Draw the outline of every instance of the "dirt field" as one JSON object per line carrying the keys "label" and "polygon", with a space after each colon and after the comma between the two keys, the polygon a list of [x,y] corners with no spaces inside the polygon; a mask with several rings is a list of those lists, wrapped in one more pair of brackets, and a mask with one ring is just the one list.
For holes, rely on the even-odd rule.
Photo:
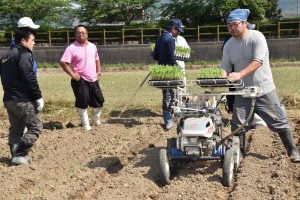
{"label": "dirt field", "polygon": [[[248,133],[249,139],[247,153],[235,177],[233,186],[229,188],[223,187],[221,183],[222,168],[220,163],[215,161],[209,162],[199,162],[190,164],[180,171],[172,180],[170,185],[162,187],[159,181],[158,153],[160,149],[166,147],[166,139],[176,135],[175,127],[167,133],[161,128],[162,117],[148,109],[134,109],[128,108],[123,118],[112,117],[103,119],[103,123],[89,132],[83,131],[79,125],[79,117],[75,114],[63,115],[56,111],[56,116],[50,119],[60,121],[64,125],[63,129],[50,130],[45,129],[30,153],[33,159],[31,165],[21,166],[11,166],[10,161],[10,155],[7,143],[7,134],[9,126],[4,108],[0,110],[0,200],[25,199],[43,199],[52,200],[69,199],[138,200],[163,200],[167,199],[174,200],[228,199],[232,200],[249,199],[300,199],[300,165],[291,163],[278,137],[266,128],[261,127],[254,131]],[[300,109],[287,111],[298,150],[300,147]],[[70,122],[76,126],[72,128],[65,127]],[[50,122],[43,118],[44,125]],[[229,115],[224,117],[229,119]]]}
{"label": "dirt field", "polygon": [[[34,161],[28,166],[10,166],[10,156],[7,144],[7,126],[1,127],[0,136],[0,199],[108,199],[128,199],[132,200],[139,199],[162,199],[271,199],[300,199],[300,165],[292,164],[287,157],[279,138],[263,127],[249,133],[249,144],[246,158],[242,162],[240,169],[235,177],[233,188],[223,187],[221,183],[221,174],[222,170],[219,162],[194,163],[187,166],[173,178],[170,185],[163,187],[159,184],[158,151],[166,146],[166,138],[176,135],[175,128],[165,133],[161,127],[162,118],[146,111],[140,111],[138,116],[128,115],[128,119],[113,118],[109,119],[104,119],[102,124],[89,132],[84,132],[81,127],[67,128],[60,130],[45,130],[30,153]],[[297,112],[289,113],[298,147],[300,146],[299,133],[297,126]],[[77,118],[63,120],[64,125],[71,121],[76,122]]]}

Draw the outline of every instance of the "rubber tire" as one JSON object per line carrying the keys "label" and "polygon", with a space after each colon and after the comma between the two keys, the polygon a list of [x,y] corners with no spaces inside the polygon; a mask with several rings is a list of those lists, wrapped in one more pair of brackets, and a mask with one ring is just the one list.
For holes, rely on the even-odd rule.
{"label": "rubber tire", "polygon": [[234,175],[235,167],[235,162],[234,153],[233,149],[228,149],[225,154],[223,166],[222,171],[222,180],[223,186],[228,187],[230,187],[232,184],[233,179]]}
{"label": "rubber tire", "polygon": [[165,149],[160,149],[159,154],[159,159],[160,175],[160,180],[162,185],[164,186],[170,184],[170,171],[169,160],[167,154],[167,150]]}

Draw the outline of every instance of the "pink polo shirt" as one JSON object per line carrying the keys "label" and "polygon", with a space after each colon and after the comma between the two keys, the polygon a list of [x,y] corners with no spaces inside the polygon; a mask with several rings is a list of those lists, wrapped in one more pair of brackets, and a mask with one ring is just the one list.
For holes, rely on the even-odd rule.
{"label": "pink polo shirt", "polygon": [[71,64],[73,71],[79,73],[80,76],[87,81],[92,82],[97,81],[96,62],[99,58],[97,47],[93,44],[89,42],[88,41],[87,46],[83,46],[78,42],[76,41],[67,47],[60,61],[65,62]]}

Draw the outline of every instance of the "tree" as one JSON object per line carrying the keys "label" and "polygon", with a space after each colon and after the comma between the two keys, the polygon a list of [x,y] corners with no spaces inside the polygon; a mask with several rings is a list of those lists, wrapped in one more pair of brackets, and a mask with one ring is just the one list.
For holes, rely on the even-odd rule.
{"label": "tree", "polygon": [[283,11],[279,8],[278,7],[278,0],[268,0],[266,3],[266,18],[270,20],[271,21],[277,21],[282,19],[284,17],[281,15],[281,11]]}
{"label": "tree", "polygon": [[32,18],[34,22],[39,21],[46,23],[54,22],[61,23],[63,22],[60,17],[60,14],[70,9],[71,7],[70,0],[22,0],[24,1],[16,0],[0,0],[0,24],[1,28],[6,28],[8,27],[15,28],[18,20],[19,19],[26,16]]}
{"label": "tree", "polygon": [[134,19],[142,15],[142,11],[159,0],[76,0],[75,2],[79,4],[80,6],[75,12],[78,18],[81,22],[85,22],[91,25],[96,25],[101,23],[124,22],[128,26],[132,21]]}
{"label": "tree", "polygon": [[162,13],[161,15],[166,18],[177,18],[182,20],[183,24],[188,25],[196,25],[201,24],[210,23],[210,21],[207,21],[207,15],[209,15],[209,10],[207,10],[207,1],[199,0],[171,0],[171,2],[167,4],[163,4],[162,7]]}
{"label": "tree", "polygon": [[186,24],[194,25],[192,26],[203,24],[216,24],[225,23],[229,12],[234,9],[239,8],[246,8],[250,10],[250,15],[248,20],[254,22],[259,22],[267,20],[280,19],[281,10],[278,8],[278,4],[276,0],[250,0],[252,1],[246,0],[171,0],[171,2],[167,4],[162,5],[162,16],[169,18],[179,18]]}

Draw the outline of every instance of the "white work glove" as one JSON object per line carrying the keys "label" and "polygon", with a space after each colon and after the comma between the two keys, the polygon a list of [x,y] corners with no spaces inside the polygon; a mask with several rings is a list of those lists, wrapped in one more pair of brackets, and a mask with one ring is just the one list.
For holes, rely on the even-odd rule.
{"label": "white work glove", "polygon": [[44,106],[44,102],[43,98],[41,98],[35,101],[37,105],[37,109],[40,113],[41,112]]}

